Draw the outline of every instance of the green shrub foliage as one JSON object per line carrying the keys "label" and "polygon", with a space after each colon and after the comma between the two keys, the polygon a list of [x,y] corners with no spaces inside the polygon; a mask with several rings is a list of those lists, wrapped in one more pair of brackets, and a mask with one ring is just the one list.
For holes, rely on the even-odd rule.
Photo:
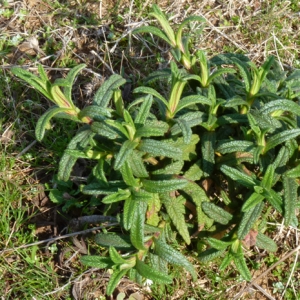
{"label": "green shrub foliage", "polygon": [[[271,251],[276,251],[276,245],[267,235],[266,214],[273,212],[288,225],[297,226],[295,211],[299,204],[300,159],[299,155],[300,127],[300,71],[284,72],[274,58],[269,56],[259,68],[242,54],[221,54],[208,59],[203,51],[191,51],[189,37],[181,33],[188,22],[204,22],[201,17],[188,17],[174,33],[163,12],[154,4],[152,14],[158,21],[162,29],[150,26],[138,28],[133,34],[138,35],[151,33],[169,44],[173,58],[169,69],[157,71],[149,76],[145,85],[137,87],[133,92],[135,99],[130,103],[124,103],[121,90],[126,80],[119,75],[112,75],[98,90],[91,105],[79,111],[70,98],[73,80],[84,65],[76,66],[66,78],[50,83],[43,68],[39,66],[39,77],[19,68],[13,68],[13,73],[27,82],[56,104],[41,117],[36,126],[36,138],[41,141],[53,117],[67,118],[84,124],[68,145],[59,165],[58,182],[68,181],[73,167],[79,158],[89,160],[92,167],[90,174],[80,188],[82,193],[91,196],[91,202],[102,207],[104,212],[119,219],[119,232],[96,235],[96,242],[109,249],[107,257],[95,256],[82,256],[82,262],[89,266],[114,269],[106,293],[111,294],[121,278],[126,275],[140,282],[145,278],[162,283],[172,283],[172,277],[168,272],[168,263],[184,267],[196,279],[196,273],[192,264],[179,249],[178,245],[195,244],[201,240],[207,244],[207,248],[199,254],[199,260],[205,262],[218,256],[224,258],[220,268],[224,269],[233,262],[237,269],[246,280],[252,279],[243,252],[247,244]],[[169,90],[161,90],[156,81],[167,81]],[[53,199],[57,193],[56,189],[52,194]]]}

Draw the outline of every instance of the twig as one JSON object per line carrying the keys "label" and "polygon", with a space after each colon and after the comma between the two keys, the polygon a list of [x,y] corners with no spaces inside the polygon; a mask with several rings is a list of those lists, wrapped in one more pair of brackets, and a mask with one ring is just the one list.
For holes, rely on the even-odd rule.
{"label": "twig", "polygon": [[276,299],[267,293],[262,287],[255,283],[251,284],[262,293],[269,299],[272,300],[276,300]]}
{"label": "twig", "polygon": [[21,249],[27,248],[33,246],[55,241],[59,240],[64,239],[78,235],[89,233],[93,231],[101,229],[112,226],[118,225],[120,223],[111,223],[104,225],[88,229],[81,231],[75,232],[52,238],[24,245],[14,248],[5,249],[0,252],[0,256],[1,255],[4,253]]}
{"label": "twig", "polygon": [[282,258],[271,266],[264,272],[260,274],[257,278],[255,278],[249,283],[247,287],[242,290],[242,291],[237,294],[233,300],[236,300],[240,298],[244,293],[248,291],[253,284],[254,283],[261,278],[267,274],[273,269],[288,258],[296,252],[298,252],[300,249],[300,245],[298,246],[287,254]]}

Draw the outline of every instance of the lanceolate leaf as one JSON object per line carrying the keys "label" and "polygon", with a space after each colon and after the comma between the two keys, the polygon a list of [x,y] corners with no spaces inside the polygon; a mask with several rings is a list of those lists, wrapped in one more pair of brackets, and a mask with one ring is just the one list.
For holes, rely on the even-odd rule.
{"label": "lanceolate leaf", "polygon": [[139,186],[138,180],[135,178],[134,178],[132,170],[128,161],[125,161],[120,170],[124,181],[128,186],[137,187]]}
{"label": "lanceolate leaf", "polygon": [[220,168],[222,172],[233,180],[245,186],[250,188],[254,186],[256,184],[254,180],[249,176],[234,168],[224,165]]}
{"label": "lanceolate leaf", "polygon": [[125,201],[123,212],[123,225],[126,231],[131,229],[137,207],[137,201],[133,200],[130,196],[130,198],[127,198]]}
{"label": "lanceolate leaf", "polygon": [[260,217],[264,204],[265,203],[261,202],[254,207],[245,212],[239,225],[237,234],[239,239],[239,240],[243,240],[248,233],[249,231],[252,227],[255,221]]}
{"label": "lanceolate leaf", "polygon": [[284,99],[280,99],[278,100],[270,101],[270,102],[265,104],[260,110],[261,113],[264,114],[269,114],[274,112],[281,111],[283,112],[286,111],[290,112],[299,116],[300,114],[300,106],[296,103],[290,100]]}
{"label": "lanceolate leaf", "polygon": [[[65,153],[64,153],[60,161],[59,166],[58,177],[60,180],[67,181],[69,178],[74,165],[76,163],[77,159],[77,158]],[[75,149],[83,149],[88,145],[89,141],[93,138],[94,134],[89,128],[85,128],[85,130],[83,130],[76,135],[70,142],[67,148],[72,150]]]}
{"label": "lanceolate leaf", "polygon": [[51,95],[50,92],[50,83],[48,79],[49,78],[44,77],[43,79],[40,78],[28,71],[18,67],[13,67],[11,70],[12,73],[22,79],[28,83],[37,90],[50,100],[53,100]]}
{"label": "lanceolate leaf", "polygon": [[138,148],[141,152],[142,151],[146,152],[154,156],[164,156],[169,157],[175,159],[180,159],[182,155],[182,151],[179,149],[163,141],[159,141],[151,139],[143,139]]}
{"label": "lanceolate leaf", "polygon": [[242,248],[240,243],[237,253],[233,255],[233,258],[236,266],[238,270],[245,280],[250,281],[251,279],[251,274],[247,266]]}
{"label": "lanceolate leaf", "polygon": [[295,138],[300,135],[300,130],[299,128],[297,129],[286,130],[274,135],[268,139],[267,143],[264,150],[265,153],[278,145],[287,141]]}
{"label": "lanceolate leaf", "polygon": [[171,45],[171,42],[165,33],[161,30],[156,27],[152,26],[143,26],[138,28],[133,31],[134,35],[136,33],[150,33],[157,36],[165,41],[170,45]]}
{"label": "lanceolate leaf", "polygon": [[126,80],[119,75],[115,74],[103,83],[96,93],[93,100],[94,103],[101,107],[106,108],[108,104],[112,97],[114,91],[122,85],[126,83]]}
{"label": "lanceolate leaf", "polygon": [[277,246],[275,242],[272,239],[265,235],[259,232],[258,231],[258,235],[256,237],[256,245],[258,248],[266,250],[270,252],[276,252],[277,250]]}
{"label": "lanceolate leaf", "polygon": [[116,234],[112,233],[98,233],[95,238],[95,242],[99,245],[106,247],[108,247],[112,246],[118,249],[125,250],[132,249],[133,247],[130,241],[129,235]]}
{"label": "lanceolate leaf", "polygon": [[232,244],[232,241],[226,241],[220,240],[210,237],[206,239],[208,240],[207,241],[211,247],[216,249],[219,250],[223,250],[225,249]]}
{"label": "lanceolate leaf", "polygon": [[185,144],[189,144],[191,140],[192,135],[192,131],[188,123],[183,119],[175,119],[175,121],[178,125],[180,128],[182,132],[183,138]]}
{"label": "lanceolate leaf", "polygon": [[184,267],[186,270],[190,272],[193,278],[193,280],[196,280],[197,276],[197,275],[193,266],[186,258],[185,256],[160,239],[155,239],[155,245],[154,252],[160,257],[166,261],[172,264],[178,265]]}
{"label": "lanceolate leaf", "polygon": [[85,265],[90,267],[103,269],[104,268],[111,268],[113,265],[114,264],[110,258],[106,257],[101,257],[94,255],[87,255],[80,257],[80,261]]}
{"label": "lanceolate leaf", "polygon": [[227,225],[230,220],[231,220],[233,216],[232,215],[221,208],[212,203],[208,202],[203,202],[202,204],[202,208],[205,213],[206,214],[212,219],[221,224]]}
{"label": "lanceolate leaf", "polygon": [[119,283],[119,282],[122,278],[128,271],[128,269],[125,269],[121,270],[115,269],[113,274],[112,274],[108,283],[107,286],[106,294],[109,296],[113,293],[116,287]]}
{"label": "lanceolate leaf", "polygon": [[265,174],[264,175],[262,182],[261,181],[261,186],[267,189],[271,189],[274,176],[274,172],[275,172],[273,165],[269,165],[267,169]]}
{"label": "lanceolate leaf", "polygon": [[286,172],[286,176],[290,177],[291,178],[300,178],[300,163],[299,165],[292,169]]}
{"label": "lanceolate leaf", "polygon": [[242,76],[245,86],[246,91],[248,92],[250,91],[251,81],[251,75],[248,69],[248,66],[243,62],[236,58],[231,58],[232,62],[238,67],[241,77]]}
{"label": "lanceolate leaf", "polygon": [[221,256],[224,252],[226,250],[219,250],[212,248],[210,248],[200,253],[198,258],[201,262],[206,263],[216,258]]}
{"label": "lanceolate leaf", "polygon": [[153,100],[153,99],[152,95],[147,95],[144,99],[144,100],[134,121],[137,124],[145,124],[145,122],[147,119],[149,115]]}
{"label": "lanceolate leaf", "polygon": [[290,225],[292,221],[295,216],[295,212],[296,206],[298,199],[297,191],[298,189],[298,185],[295,179],[285,176],[283,177],[284,197],[284,211],[285,225],[288,226]]}
{"label": "lanceolate leaf", "polygon": [[116,264],[122,264],[128,262],[123,258],[121,256],[116,249],[112,246],[110,246],[109,249],[109,255],[111,260]]}
{"label": "lanceolate leaf", "polygon": [[149,192],[154,193],[160,193],[169,192],[184,188],[187,185],[188,181],[184,179],[180,179],[160,180],[151,180],[143,179],[142,182],[144,189]]}
{"label": "lanceolate leaf", "polygon": [[167,107],[169,106],[167,100],[160,94],[154,89],[149,87],[147,87],[141,86],[143,87],[139,87],[134,90],[133,93],[143,93],[152,95],[161,101]]}
{"label": "lanceolate leaf", "polygon": [[243,205],[242,207],[242,211],[245,212],[254,207],[265,199],[265,197],[259,193],[253,192],[249,198],[246,201]]}
{"label": "lanceolate leaf", "polygon": [[102,203],[108,204],[121,201],[126,199],[130,197],[131,194],[129,190],[121,190],[117,192],[109,195],[105,197],[102,199]]}
{"label": "lanceolate leaf", "polygon": [[254,143],[249,141],[239,140],[241,141],[235,141],[221,140],[219,141],[218,142],[218,146],[216,149],[217,152],[219,152],[223,154],[235,152],[253,152],[254,148]]}
{"label": "lanceolate leaf", "polygon": [[66,113],[71,112],[73,111],[68,108],[52,107],[45,113],[39,119],[36,126],[35,133],[37,140],[40,141],[43,139],[45,132],[46,129],[50,129],[50,120],[56,115],[60,113]]}
{"label": "lanceolate leaf", "polygon": [[147,203],[143,201],[140,201],[132,200],[137,202],[136,205],[135,211],[133,217],[132,225],[130,231],[130,239],[132,244],[136,249],[141,250],[145,250],[146,248],[144,245],[144,232],[145,216],[147,209]]}
{"label": "lanceolate leaf", "polygon": [[138,146],[138,143],[136,142],[127,140],[127,141],[124,142],[116,156],[115,159],[114,167],[116,171],[117,170],[120,169],[125,162],[129,155],[131,155],[132,151]]}
{"label": "lanceolate leaf", "polygon": [[67,98],[71,103],[72,101],[72,89],[75,78],[80,71],[87,66],[84,64],[80,64],[76,66],[69,71],[65,79],[66,84],[64,87],[64,93]]}
{"label": "lanceolate leaf", "polygon": [[143,160],[140,154],[142,153],[137,151],[138,150],[133,150],[133,151],[129,157],[128,158],[128,162],[133,173],[133,175],[139,178],[147,178],[149,175],[145,166],[143,162]]}
{"label": "lanceolate leaf", "polygon": [[278,181],[285,171],[287,162],[289,159],[289,151],[287,147],[286,146],[282,146],[279,151],[277,156],[273,164],[275,171],[274,177],[273,180],[272,185],[275,185],[277,181]]}
{"label": "lanceolate leaf", "polygon": [[136,269],[139,274],[146,278],[158,283],[167,284],[171,284],[172,282],[172,278],[169,276],[161,272],[155,268],[153,268],[149,266],[143,262],[138,259],[137,258],[136,265]]}
{"label": "lanceolate leaf", "polygon": [[187,96],[183,98],[180,100],[176,110],[176,114],[177,113],[184,108],[185,108],[192,105],[197,104],[205,104],[211,106],[209,105],[213,105],[212,104],[211,100],[203,96],[199,95],[190,95],[192,96]]}
{"label": "lanceolate leaf", "polygon": [[172,196],[166,193],[166,194],[162,195],[162,197],[163,203],[166,209],[168,214],[179,233],[187,244],[190,244],[190,237],[185,220],[185,205],[184,205],[186,200],[181,196],[178,197]]}
{"label": "lanceolate leaf", "polygon": [[215,165],[215,147],[216,135],[214,131],[207,131],[201,136],[201,140],[202,160],[202,169],[206,177],[211,175],[214,169]]}

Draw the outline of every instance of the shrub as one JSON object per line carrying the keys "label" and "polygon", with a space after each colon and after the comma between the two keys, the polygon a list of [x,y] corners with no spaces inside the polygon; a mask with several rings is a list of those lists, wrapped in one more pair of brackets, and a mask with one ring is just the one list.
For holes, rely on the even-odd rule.
{"label": "shrub", "polygon": [[[101,233],[96,236],[96,243],[109,248],[108,257],[86,255],[80,261],[89,266],[114,269],[107,288],[107,294],[111,294],[121,278],[126,275],[139,282],[146,278],[161,283],[172,283],[172,278],[168,272],[168,263],[184,267],[195,279],[197,275],[194,268],[185,255],[169,244],[194,244],[200,240],[207,244],[207,249],[199,254],[199,259],[204,262],[217,257],[223,257],[220,269],[225,269],[233,261],[237,269],[246,280],[250,280],[251,276],[245,260],[244,248],[253,246],[275,252],[277,247],[274,241],[264,233],[268,228],[265,221],[273,211],[279,223],[283,217],[285,225],[298,226],[295,210],[299,205],[299,191],[300,161],[299,157],[300,115],[299,96],[300,70],[289,73],[281,70],[273,56],[269,57],[259,68],[243,54],[221,54],[208,59],[203,51],[192,52],[189,37],[182,34],[184,26],[191,21],[203,22],[203,18],[191,17],[184,20],[175,33],[158,7],[154,4],[152,14],[160,23],[162,30],[152,26],[140,27],[133,34],[152,33],[170,45],[173,58],[170,68],[156,71],[147,78],[144,86],[137,87],[133,92],[136,100],[125,104],[120,93],[125,81],[120,75],[112,75],[95,94],[92,105],[80,110],[72,103],[71,92],[74,79],[84,65],[79,65],[70,71],[67,77],[51,83],[42,67],[39,67],[39,77],[19,68],[13,68],[13,73],[30,84],[45,96],[56,104],[39,119],[36,128],[36,137],[41,142],[52,117],[68,118],[83,124],[66,149],[59,164],[58,180],[68,182],[73,167],[79,158],[91,161],[92,168],[86,183],[81,185],[81,193],[91,196],[91,200],[103,210],[118,218],[120,228],[119,233]],[[161,90],[156,80],[165,81],[169,90]]]}

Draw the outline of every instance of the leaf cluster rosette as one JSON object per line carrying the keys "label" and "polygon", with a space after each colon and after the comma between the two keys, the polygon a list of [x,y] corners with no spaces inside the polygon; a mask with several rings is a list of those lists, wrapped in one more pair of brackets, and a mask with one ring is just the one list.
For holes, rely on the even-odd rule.
{"label": "leaf cluster rosette", "polygon": [[[98,204],[104,212],[118,217],[120,229],[113,233],[101,233],[96,236],[96,243],[108,249],[108,256],[86,255],[80,261],[89,266],[114,270],[106,290],[108,295],[112,294],[120,279],[126,275],[140,283],[146,278],[164,284],[169,284],[173,281],[167,264],[184,267],[195,280],[197,275],[192,264],[179,248],[185,244],[193,246],[205,242],[208,248],[200,253],[198,259],[204,263],[216,257],[222,257],[221,271],[233,263],[244,278],[250,281],[251,275],[246,262],[244,248],[255,246],[270,251],[276,251],[277,245],[268,235],[267,219],[271,211],[288,226],[298,226],[296,210],[299,205],[299,188],[300,166],[299,150],[300,122],[300,71],[296,70],[289,73],[281,70],[274,57],[269,57],[259,68],[244,55],[231,53],[218,55],[208,59],[203,50],[193,52],[188,34],[183,34],[184,26],[191,22],[204,22],[203,18],[190,17],[183,21],[175,33],[165,16],[155,4],[151,15],[159,21],[162,29],[152,26],[138,28],[132,33],[141,39],[141,33],[150,33],[160,38],[170,46],[174,60],[167,69],[157,71],[149,75],[143,86],[136,87],[133,92],[135,99],[130,103],[124,103],[121,90],[126,80],[116,74],[107,79],[95,94],[92,104],[80,111],[71,101],[71,89],[75,76],[85,65],[76,66],[64,79],[51,84],[43,69],[39,66],[39,77],[21,69],[13,68],[13,73],[29,83],[57,105],[43,115],[37,124],[36,137],[41,141],[52,117],[67,117],[84,124],[70,142],[60,161],[58,177],[62,181],[68,181],[74,165],[79,158],[91,161],[92,168],[86,182],[80,186],[81,193],[91,196],[92,202]],[[168,91],[161,91],[156,81],[167,81],[169,87]]]}

